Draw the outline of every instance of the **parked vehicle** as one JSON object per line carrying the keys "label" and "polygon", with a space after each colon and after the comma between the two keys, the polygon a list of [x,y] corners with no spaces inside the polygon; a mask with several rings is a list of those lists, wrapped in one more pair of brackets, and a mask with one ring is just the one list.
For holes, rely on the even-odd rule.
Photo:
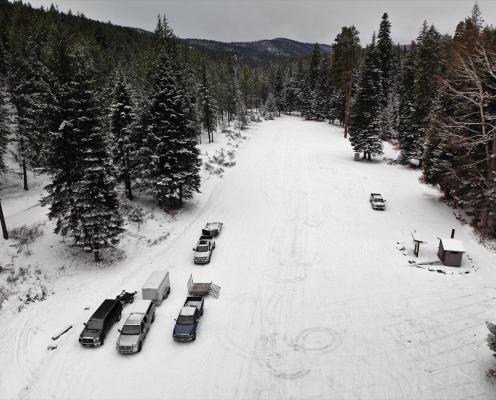
{"label": "parked vehicle", "polygon": [[173,332],[173,339],[176,341],[192,341],[196,340],[199,320],[203,314],[204,304],[204,297],[200,296],[188,296],[176,320],[176,323]]}
{"label": "parked vehicle", "polygon": [[205,296],[210,295],[215,298],[219,298],[221,287],[212,283],[213,282],[207,283],[195,283],[191,274],[188,283],[188,293],[192,296]]}
{"label": "parked vehicle", "polygon": [[170,293],[171,288],[170,290],[169,272],[165,270],[160,271],[156,271],[152,272],[142,288],[142,294],[143,300],[152,300],[156,305],[160,305],[162,303],[163,299],[167,298]]}
{"label": "parked vehicle", "polygon": [[381,194],[375,193],[371,193],[370,197],[370,201],[371,205],[374,210],[385,210],[386,206],[386,200],[384,200]]}
{"label": "parked vehicle", "polygon": [[152,323],[154,322],[156,306],[151,300],[142,300],[137,302],[123,326],[119,331],[120,335],[115,346],[119,352],[124,354],[140,352],[144,341]]}
{"label": "parked vehicle", "polygon": [[223,227],[223,223],[221,222],[208,222],[202,230],[202,235],[206,235],[214,237],[219,235]]}
{"label": "parked vehicle", "polygon": [[212,253],[215,248],[215,241],[213,237],[209,235],[202,235],[199,240],[195,248],[193,248],[194,254],[194,264],[206,264],[210,262]]}
{"label": "parked vehicle", "polygon": [[95,347],[103,345],[106,334],[115,323],[121,319],[122,309],[122,305],[120,301],[116,299],[105,299],[102,303],[89,319],[79,337],[79,343],[84,346]]}
{"label": "parked vehicle", "polygon": [[137,293],[137,291],[132,292],[128,292],[124,290],[122,290],[122,292],[115,298],[120,301],[122,305],[135,302],[134,301],[134,298]]}

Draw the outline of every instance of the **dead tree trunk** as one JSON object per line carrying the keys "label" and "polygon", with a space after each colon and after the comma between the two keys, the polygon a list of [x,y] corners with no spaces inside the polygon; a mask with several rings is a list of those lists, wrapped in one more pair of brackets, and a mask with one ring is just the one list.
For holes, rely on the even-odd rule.
{"label": "dead tree trunk", "polygon": [[4,239],[7,240],[8,240],[8,233],[4,216],[3,211],[1,204],[1,200],[0,202],[0,222]]}

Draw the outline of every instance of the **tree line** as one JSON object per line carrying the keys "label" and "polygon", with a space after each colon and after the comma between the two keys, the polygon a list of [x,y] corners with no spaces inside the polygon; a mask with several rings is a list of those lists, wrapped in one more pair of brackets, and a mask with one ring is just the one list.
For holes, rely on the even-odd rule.
{"label": "tree line", "polygon": [[178,207],[200,189],[200,162],[197,144],[205,134],[208,141],[214,141],[216,132],[233,122],[238,129],[247,127],[251,110],[257,109],[268,116],[297,113],[306,119],[343,125],[354,151],[366,159],[381,155],[384,141],[393,141],[400,149],[399,162],[405,164],[414,162],[422,169],[424,182],[440,186],[446,200],[472,214],[474,224],[484,233],[495,236],[496,228],[494,112],[496,31],[483,23],[479,8],[475,5],[470,16],[458,24],[453,36],[440,34],[434,26],[424,22],[415,40],[408,44],[393,44],[389,16],[384,13],[370,43],[363,48],[356,26],[343,27],[332,43],[332,55],[324,54],[316,43],[310,57],[302,57],[244,62],[231,55],[213,57],[178,40],[164,17],[160,18],[153,33],[91,21],[81,14],[61,13],[53,6],[48,9],[35,9],[18,1],[0,0],[0,171],[6,171],[5,154],[13,147],[26,191],[29,187],[27,170],[46,171],[52,178],[43,201],[49,208],[49,217],[56,222],[56,232],[72,237],[75,243],[98,256],[98,250],[115,243],[124,227],[118,192],[122,190],[130,200],[136,192],[152,194],[163,208]]}
{"label": "tree line", "polygon": [[249,120],[248,107],[263,108],[267,114],[275,112],[268,81],[256,66],[242,65],[231,57],[213,60],[181,43],[174,34],[165,17],[159,17],[154,32],[150,33],[94,22],[79,14],[63,14],[53,6],[48,9],[34,9],[21,2],[0,1],[0,172],[7,171],[6,154],[10,149],[18,163],[25,190],[29,190],[28,170],[47,173],[51,178],[41,203],[49,208],[48,217],[55,222],[55,233],[72,238],[75,245],[93,253],[98,261],[101,249],[115,245],[123,231],[124,221],[119,192],[121,188],[130,201],[136,192],[152,194],[160,206],[166,209],[181,207],[183,202],[199,192],[201,159],[197,145],[203,132],[211,142],[219,126],[234,123],[239,130],[245,128]]}

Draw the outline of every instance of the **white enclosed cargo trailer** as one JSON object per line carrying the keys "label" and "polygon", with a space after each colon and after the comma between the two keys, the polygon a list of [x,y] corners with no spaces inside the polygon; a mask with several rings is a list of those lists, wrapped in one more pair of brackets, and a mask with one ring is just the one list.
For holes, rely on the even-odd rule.
{"label": "white enclosed cargo trailer", "polygon": [[146,282],[143,286],[142,290],[142,294],[143,300],[149,300],[153,301],[156,305],[160,305],[164,299],[168,297],[170,291],[169,272],[165,270],[152,272]]}

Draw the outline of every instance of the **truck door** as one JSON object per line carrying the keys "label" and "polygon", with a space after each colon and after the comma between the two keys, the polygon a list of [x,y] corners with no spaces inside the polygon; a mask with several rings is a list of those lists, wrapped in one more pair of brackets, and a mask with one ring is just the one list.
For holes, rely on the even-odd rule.
{"label": "truck door", "polygon": [[188,293],[191,293],[193,286],[193,281],[192,274],[191,274],[189,279],[188,282],[187,286],[188,290]]}
{"label": "truck door", "polygon": [[217,299],[219,298],[221,287],[212,283],[210,284],[209,295]]}

